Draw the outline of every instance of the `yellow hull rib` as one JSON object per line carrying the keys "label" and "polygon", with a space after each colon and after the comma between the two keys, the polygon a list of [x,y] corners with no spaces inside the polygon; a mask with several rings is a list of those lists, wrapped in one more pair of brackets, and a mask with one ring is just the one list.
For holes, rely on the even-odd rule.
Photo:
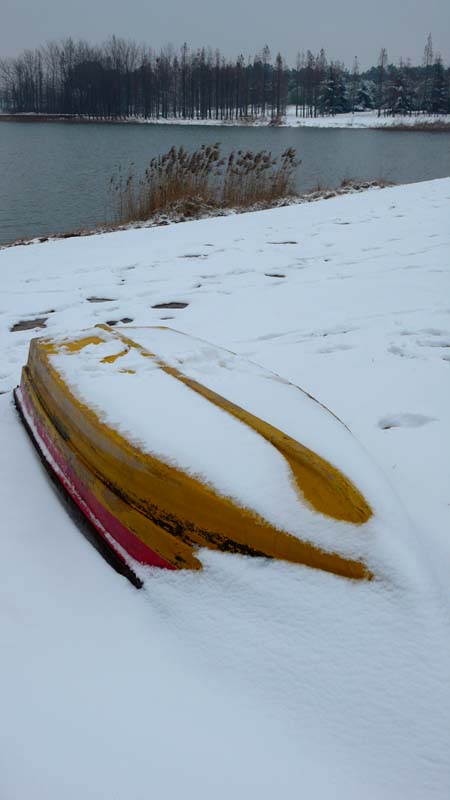
{"label": "yellow hull rib", "polygon": [[[215,405],[241,421],[273,445],[288,462],[300,492],[316,511],[335,519],[360,524],[367,522],[372,515],[372,510],[363,496],[345,475],[315,453],[286,434],[194,380],[188,377],[176,368],[167,364],[155,355],[147,351],[127,336],[118,331],[113,331],[113,335],[120,338],[128,348],[138,348],[144,357],[151,357],[165,373],[173,377]],[[108,358],[117,359],[128,351],[124,350],[116,356]]]}

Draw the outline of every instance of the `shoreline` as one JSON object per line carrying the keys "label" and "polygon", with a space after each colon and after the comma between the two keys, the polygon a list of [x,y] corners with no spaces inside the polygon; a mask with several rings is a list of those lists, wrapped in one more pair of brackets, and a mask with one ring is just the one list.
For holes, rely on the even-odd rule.
{"label": "shoreline", "polygon": [[127,230],[133,230],[145,228],[162,227],[167,225],[206,219],[251,213],[294,205],[299,205],[351,194],[366,192],[372,189],[382,189],[395,185],[389,182],[381,180],[367,181],[350,180],[336,188],[321,188],[307,193],[284,198],[273,203],[257,203],[253,206],[242,208],[221,208],[205,206],[199,206],[198,213],[192,216],[186,216],[182,209],[176,206],[158,214],[142,222],[116,223],[106,223],[90,228],[82,228],[69,231],[40,235],[29,238],[20,238],[4,243],[0,243],[0,251],[14,247],[34,245],[58,240],[87,237]]}
{"label": "shoreline", "polygon": [[0,113],[0,122],[27,123],[60,123],[89,125],[93,124],[112,125],[174,125],[224,127],[259,127],[282,128],[286,127],[299,128],[361,130],[376,130],[398,132],[422,132],[445,133],[450,132],[450,115],[385,116],[378,117],[377,112],[360,112],[340,114],[333,116],[303,117],[295,115],[295,107],[288,107],[287,113],[279,120],[265,117],[234,119],[205,119],[170,117],[149,118],[139,117],[113,118],[100,118],[63,114],[16,113]]}

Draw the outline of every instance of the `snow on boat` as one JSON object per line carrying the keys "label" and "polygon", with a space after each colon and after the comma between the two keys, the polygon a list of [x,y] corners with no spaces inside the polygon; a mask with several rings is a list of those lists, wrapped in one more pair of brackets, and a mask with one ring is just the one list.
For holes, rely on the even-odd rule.
{"label": "snow on boat", "polygon": [[133,568],[133,562],[172,569],[201,569],[201,548],[286,560],[356,579],[371,578],[371,572],[358,551],[358,541],[374,512],[353,479],[364,456],[348,429],[327,409],[296,386],[233,353],[171,329],[158,327],[112,327],[102,325],[71,338],[38,338],[31,341],[27,365],[23,369],[20,387],[15,390],[16,404],[41,456],[94,528],[122,560]]}

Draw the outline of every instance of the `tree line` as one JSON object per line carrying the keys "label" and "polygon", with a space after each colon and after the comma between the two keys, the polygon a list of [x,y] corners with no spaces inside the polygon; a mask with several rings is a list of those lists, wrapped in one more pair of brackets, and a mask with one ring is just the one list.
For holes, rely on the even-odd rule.
{"label": "tree line", "polygon": [[289,67],[280,52],[273,59],[267,45],[253,58],[226,59],[219,51],[206,48],[191,51],[185,43],[179,51],[170,46],[157,51],[129,40],[113,36],[101,46],[94,46],[71,38],[21,53],[18,57],[0,60],[0,108],[5,112],[67,115],[103,119],[124,119],[132,117],[231,120],[243,120],[267,116],[275,124],[283,117],[288,104],[294,105],[297,116],[310,117],[377,108],[378,114],[450,113],[450,70],[433,51],[431,36],[427,39],[422,65],[413,66],[410,62],[389,63],[387,51],[382,48],[376,65],[361,73],[357,57],[349,69],[339,61],[328,61],[324,49],[315,55],[310,50],[298,54],[295,67]]}

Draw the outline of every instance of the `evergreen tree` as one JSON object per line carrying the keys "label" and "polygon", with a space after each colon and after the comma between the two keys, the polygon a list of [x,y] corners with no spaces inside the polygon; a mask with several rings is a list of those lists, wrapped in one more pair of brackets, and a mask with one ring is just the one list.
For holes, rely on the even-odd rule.
{"label": "evergreen tree", "polygon": [[438,55],[433,66],[433,70],[430,97],[430,111],[434,114],[443,114],[449,112],[449,100],[444,70],[441,57]]}
{"label": "evergreen tree", "polygon": [[392,115],[406,115],[411,113],[412,109],[412,97],[410,88],[406,73],[402,63],[396,71],[392,70],[392,79],[389,96],[389,110]]}
{"label": "evergreen tree", "polygon": [[322,83],[319,99],[319,105],[321,113],[333,115],[337,113],[341,113],[347,110],[346,93],[342,72],[339,66],[331,63],[327,71],[326,77]]}
{"label": "evergreen tree", "polygon": [[375,105],[375,86],[372,81],[363,80],[360,85],[356,98],[356,110],[363,111],[373,109]]}

